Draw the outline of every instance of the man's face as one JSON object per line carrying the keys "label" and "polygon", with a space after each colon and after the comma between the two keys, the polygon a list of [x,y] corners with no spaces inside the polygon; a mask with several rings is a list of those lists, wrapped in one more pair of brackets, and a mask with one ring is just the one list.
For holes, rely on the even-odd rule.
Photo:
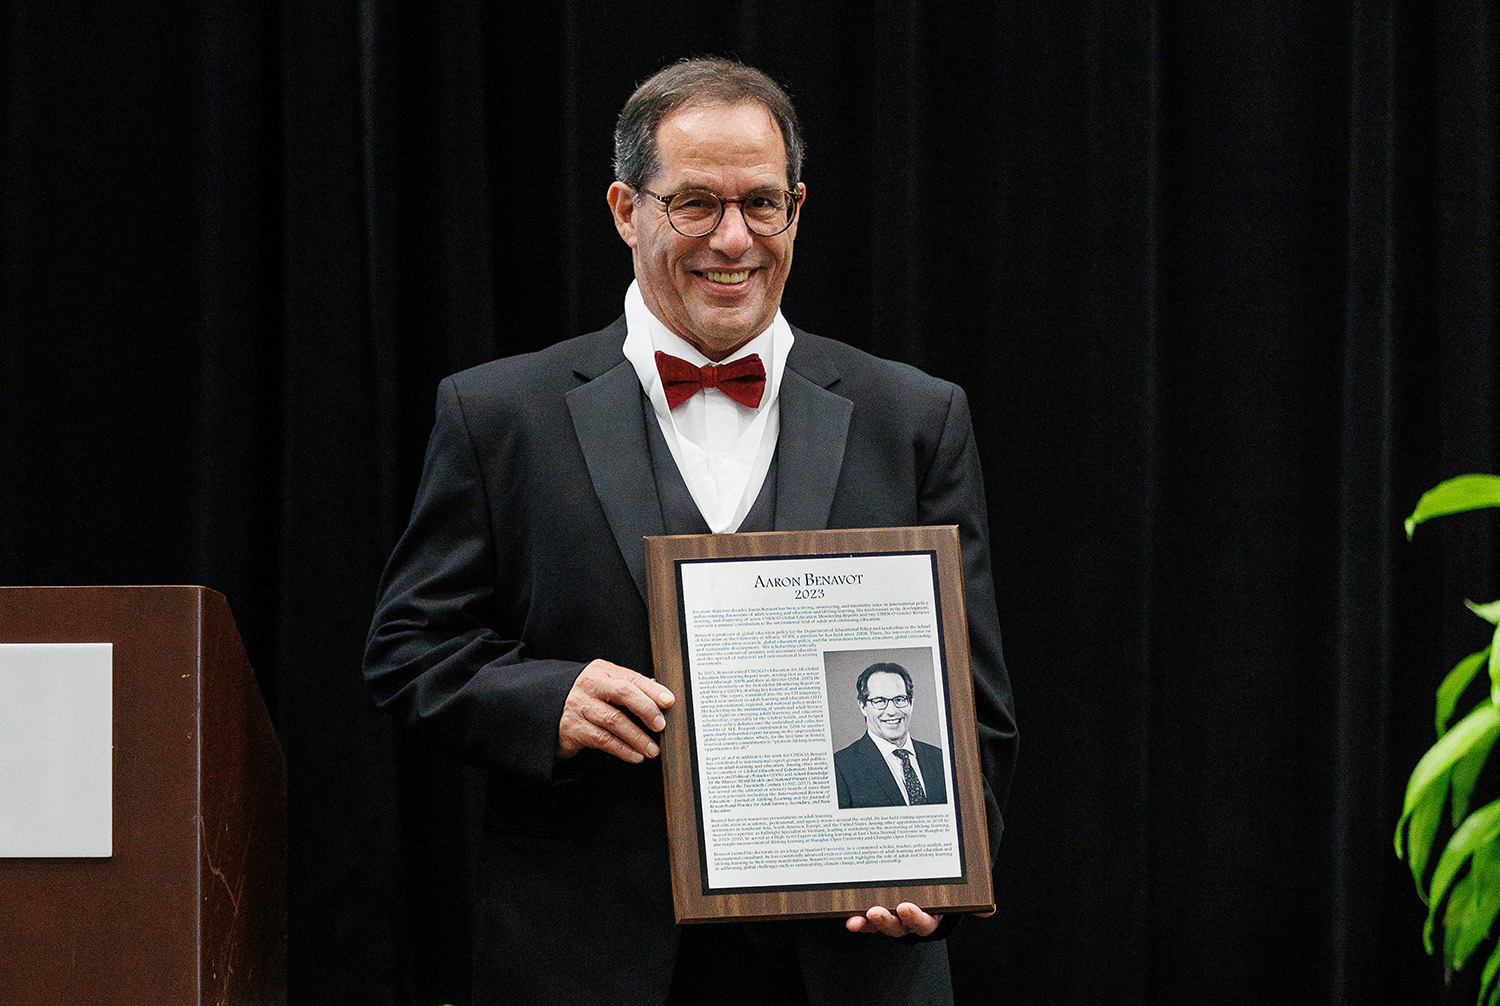
{"label": "man's face", "polygon": [[867,682],[869,699],[884,698],[888,700],[883,710],[877,708],[878,703],[867,701],[860,704],[870,733],[896,745],[903,743],[909,731],[910,706],[904,709],[898,708],[895,702],[889,700],[907,697],[906,683],[897,673],[878,672],[871,675]]}
{"label": "man's face", "polygon": [[[720,360],[768,328],[778,308],[791,263],[797,223],[776,237],[757,236],[747,229],[738,205],[727,206],[719,226],[706,237],[688,238],[671,229],[664,204],[617,181],[610,187],[608,198],[619,234],[633,250],[634,271],[646,306],[668,327],[713,360]],[[731,199],[764,187],[787,188],[784,142],[775,121],[762,104],[749,102],[732,105],[688,105],[664,117],[656,134],[661,169],[646,187],[666,197],[688,188],[706,188]]]}

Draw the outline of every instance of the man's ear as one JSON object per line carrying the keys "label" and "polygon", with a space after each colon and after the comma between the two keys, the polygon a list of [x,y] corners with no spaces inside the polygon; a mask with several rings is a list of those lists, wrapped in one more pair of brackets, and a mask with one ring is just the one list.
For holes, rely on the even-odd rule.
{"label": "man's ear", "polygon": [[807,188],[805,183],[799,182],[796,187],[796,189],[800,196],[797,213],[789,230],[790,237],[794,241],[806,204]]}
{"label": "man's ear", "polygon": [[623,182],[615,181],[610,186],[606,195],[617,231],[628,246],[635,248],[637,244],[636,230],[633,217],[636,206],[633,190]]}

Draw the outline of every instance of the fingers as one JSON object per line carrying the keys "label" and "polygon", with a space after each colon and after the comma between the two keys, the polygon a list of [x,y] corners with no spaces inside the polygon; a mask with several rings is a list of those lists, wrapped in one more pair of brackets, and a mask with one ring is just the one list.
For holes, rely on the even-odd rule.
{"label": "fingers", "polygon": [[942,917],[929,914],[913,903],[901,902],[894,913],[880,906],[873,907],[862,916],[854,916],[846,921],[846,928],[851,932],[874,932],[897,938],[908,935],[930,936],[935,930]]}
{"label": "fingers", "polygon": [[914,933],[921,936],[930,936],[936,929],[941,917],[929,914],[913,903],[903,902],[897,907],[897,914],[907,933]]}
{"label": "fingers", "polygon": [[624,709],[653,730],[661,730],[665,724],[660,710],[671,705],[674,700],[672,693],[658,682],[635,671],[601,660],[595,660],[585,667],[575,687],[582,685],[596,698],[613,706]]}
{"label": "fingers", "polygon": [[659,753],[658,745],[639,724],[643,723],[652,730],[661,730],[666,723],[660,711],[676,701],[671,692],[654,680],[627,668],[602,660],[595,660],[585,666],[567,696],[559,726],[557,753],[558,758],[570,758],[585,748],[595,748],[632,763],[638,763]]}
{"label": "fingers", "polygon": [[646,758],[655,756],[655,745],[648,740],[641,747],[592,722],[582,713],[565,708],[559,727],[557,756],[562,759],[570,758],[585,748],[594,748],[631,763],[640,763]]}
{"label": "fingers", "polygon": [[[655,757],[659,750],[651,737],[638,725],[637,721],[610,702],[610,699],[582,702],[578,711],[589,726],[588,736],[595,737],[603,734],[622,742],[633,751],[646,758]],[[656,723],[661,722],[660,712],[654,712],[653,729],[661,729]]]}

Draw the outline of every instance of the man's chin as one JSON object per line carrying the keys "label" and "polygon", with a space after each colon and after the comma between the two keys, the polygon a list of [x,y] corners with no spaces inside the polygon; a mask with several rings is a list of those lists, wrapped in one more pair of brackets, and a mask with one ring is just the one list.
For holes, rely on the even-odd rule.
{"label": "man's chin", "polygon": [[771,324],[768,317],[762,325],[761,318],[746,311],[730,311],[706,309],[693,316],[694,334],[688,340],[708,356],[727,355],[759,335]]}

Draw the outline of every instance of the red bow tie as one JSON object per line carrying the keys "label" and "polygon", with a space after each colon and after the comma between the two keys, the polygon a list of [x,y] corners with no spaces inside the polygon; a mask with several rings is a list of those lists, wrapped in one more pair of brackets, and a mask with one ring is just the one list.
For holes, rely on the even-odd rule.
{"label": "red bow tie", "polygon": [[656,365],[662,381],[669,408],[675,409],[702,388],[718,388],[735,401],[751,408],[759,407],[765,387],[765,370],[758,354],[752,354],[724,365],[707,364],[701,367],[658,350],[655,354]]}

